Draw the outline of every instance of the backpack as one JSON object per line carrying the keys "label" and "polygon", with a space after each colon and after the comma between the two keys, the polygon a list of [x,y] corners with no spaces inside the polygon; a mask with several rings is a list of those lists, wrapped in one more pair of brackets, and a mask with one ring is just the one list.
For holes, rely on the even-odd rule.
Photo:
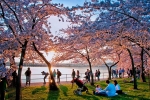
{"label": "backpack", "polygon": [[59,76],[61,76],[61,72],[59,70]]}

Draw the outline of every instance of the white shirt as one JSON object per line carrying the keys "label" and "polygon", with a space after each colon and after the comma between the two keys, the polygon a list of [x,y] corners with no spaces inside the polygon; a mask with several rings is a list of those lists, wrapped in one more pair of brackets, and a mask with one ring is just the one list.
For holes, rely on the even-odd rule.
{"label": "white shirt", "polygon": [[96,91],[94,91],[99,93],[102,89],[100,87],[96,87]]}
{"label": "white shirt", "polygon": [[120,87],[118,83],[115,87],[116,90],[120,90]]}

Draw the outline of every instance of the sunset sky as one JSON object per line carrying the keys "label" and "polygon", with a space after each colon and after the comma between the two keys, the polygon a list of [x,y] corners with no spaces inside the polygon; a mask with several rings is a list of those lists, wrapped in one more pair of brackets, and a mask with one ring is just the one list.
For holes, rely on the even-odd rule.
{"label": "sunset sky", "polygon": [[[63,28],[67,28],[69,24],[70,23],[64,22],[59,21],[57,17],[53,16],[52,17],[51,16],[49,20],[51,23],[51,30],[52,34],[57,35],[59,34],[59,30]],[[83,5],[83,4],[85,0],[52,0],[53,3],[58,3],[62,4],[66,7],[70,7],[69,8],[73,6],[79,5]],[[53,50],[52,52],[50,52],[47,56],[45,53],[45,56],[48,60],[49,62],[50,58],[51,60],[54,54]],[[85,1],[89,1],[91,0],[87,0]]]}

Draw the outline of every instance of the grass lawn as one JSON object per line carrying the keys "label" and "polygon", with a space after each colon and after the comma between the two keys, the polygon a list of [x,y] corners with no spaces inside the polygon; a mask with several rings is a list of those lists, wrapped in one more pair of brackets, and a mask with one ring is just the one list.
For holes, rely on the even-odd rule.
{"label": "grass lawn", "polygon": [[[148,81],[144,83],[139,80],[138,81],[138,90],[134,90],[133,87],[133,83],[124,83],[122,79],[117,79],[118,83],[120,84],[121,88],[126,94],[119,95],[114,97],[110,97],[98,96],[93,95],[92,90],[96,89],[94,88],[96,87],[92,86],[88,83],[86,85],[88,88],[90,93],[88,94],[87,94],[84,92],[82,92],[82,95],[75,95],[72,91],[77,89],[77,87],[75,83],[72,90],[71,86],[71,82],[70,84],[66,84],[58,85],[59,87],[59,91],[48,91],[48,87],[40,86],[32,87],[28,87],[22,88],[22,100],[150,100],[150,93]],[[11,88],[8,88],[8,92],[6,94],[6,100],[15,100],[15,89]],[[103,89],[108,85],[104,82],[106,81],[98,81],[100,82],[95,82],[95,85],[99,84]],[[113,79],[111,82],[113,83]]]}

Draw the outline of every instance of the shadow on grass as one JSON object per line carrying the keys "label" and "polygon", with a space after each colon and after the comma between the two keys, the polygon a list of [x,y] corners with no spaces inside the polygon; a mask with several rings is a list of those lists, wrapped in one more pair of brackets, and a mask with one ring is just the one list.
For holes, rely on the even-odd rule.
{"label": "shadow on grass", "polygon": [[92,97],[92,100],[99,100],[101,99],[97,97],[97,96],[89,94],[90,95],[81,95],[81,97],[85,100],[87,100]]}
{"label": "shadow on grass", "polygon": [[48,94],[47,100],[58,100],[58,99],[60,95],[59,96],[60,90],[53,91],[51,90]]}
{"label": "shadow on grass", "polygon": [[61,85],[59,86],[62,91],[64,95],[65,96],[69,96],[67,95],[68,89],[66,86]]}
{"label": "shadow on grass", "polygon": [[119,95],[114,97],[107,97],[110,98],[112,100],[133,100],[134,97],[134,100],[150,100],[149,98],[145,98],[141,96],[136,96],[125,94],[121,94],[123,95]]}
{"label": "shadow on grass", "polygon": [[46,89],[46,87],[42,86],[40,87],[42,88],[37,88],[32,91],[32,94],[35,94],[40,91],[45,91]]}
{"label": "shadow on grass", "polygon": [[5,94],[5,99],[8,100],[15,100],[15,95],[14,95],[16,92],[15,88],[8,88],[8,90]]}

